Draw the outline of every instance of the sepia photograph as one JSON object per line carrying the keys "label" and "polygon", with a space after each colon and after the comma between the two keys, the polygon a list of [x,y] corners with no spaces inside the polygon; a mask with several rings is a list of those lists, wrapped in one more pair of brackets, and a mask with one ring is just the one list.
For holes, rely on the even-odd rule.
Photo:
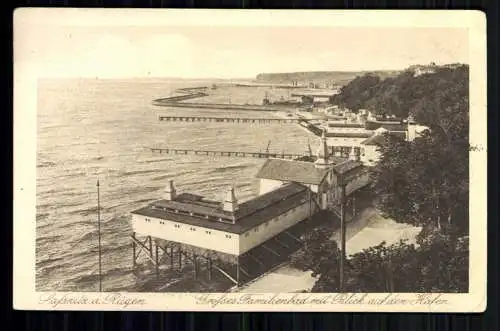
{"label": "sepia photograph", "polygon": [[305,15],[293,25],[281,11],[250,14],[242,10],[222,17],[223,11],[153,11],[91,10],[27,9],[14,13],[15,119],[14,244],[14,296],[31,308],[44,309],[168,309],[176,299],[186,303],[176,308],[246,310],[250,309],[394,311],[483,310],[486,298],[486,149],[485,18],[477,13],[415,15],[414,21],[387,20],[393,13],[329,11]]}

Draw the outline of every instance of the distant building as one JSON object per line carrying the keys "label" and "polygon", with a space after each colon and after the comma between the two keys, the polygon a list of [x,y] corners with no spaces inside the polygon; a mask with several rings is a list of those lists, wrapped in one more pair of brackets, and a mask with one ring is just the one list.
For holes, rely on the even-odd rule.
{"label": "distant building", "polygon": [[412,116],[407,119],[406,125],[394,123],[372,123],[372,128],[377,127],[377,128],[373,130],[373,135],[365,140],[361,142],[360,159],[365,166],[373,166],[380,160],[380,151],[379,149],[382,145],[384,141],[384,134],[389,134],[398,136],[407,141],[413,141],[423,134],[424,132],[429,130],[428,127],[416,124]]}

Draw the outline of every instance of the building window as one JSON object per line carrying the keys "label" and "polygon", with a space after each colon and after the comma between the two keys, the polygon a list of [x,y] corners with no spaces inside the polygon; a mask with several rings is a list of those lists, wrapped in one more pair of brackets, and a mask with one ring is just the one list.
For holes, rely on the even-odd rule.
{"label": "building window", "polygon": [[165,222],[164,221],[160,221],[160,224],[165,224]]}
{"label": "building window", "polygon": [[226,233],[225,237],[230,239],[231,237],[231,235],[227,235]]}
{"label": "building window", "polygon": [[211,232],[212,231],[205,231],[207,235],[208,233],[210,236]]}
{"label": "building window", "polygon": [[196,231],[196,228],[192,227],[190,227],[191,232],[192,231]]}
{"label": "building window", "polygon": [[258,232],[259,228],[257,226],[254,230],[254,232]]}
{"label": "building window", "polygon": [[174,226],[175,228],[179,228],[182,227],[178,224],[175,224]]}
{"label": "building window", "polygon": [[249,235],[248,231],[246,234],[245,232],[245,237],[248,237]]}

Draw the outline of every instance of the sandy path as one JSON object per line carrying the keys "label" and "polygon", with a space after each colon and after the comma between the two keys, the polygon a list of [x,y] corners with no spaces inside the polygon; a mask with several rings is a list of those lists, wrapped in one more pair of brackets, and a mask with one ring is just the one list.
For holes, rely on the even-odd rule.
{"label": "sandy path", "polygon": [[[389,244],[395,243],[402,239],[415,240],[415,236],[419,233],[421,229],[410,225],[397,223],[390,219],[384,218],[373,208],[367,208],[360,213],[354,220],[348,223],[346,231],[346,247],[347,255],[351,255],[378,244],[385,240]],[[312,289],[316,279],[312,277],[310,271],[305,272],[291,267],[286,263],[273,271],[238,289],[237,292],[258,293],[267,293],[286,292],[284,293],[299,292]],[[336,231],[330,239],[340,241],[340,231]]]}

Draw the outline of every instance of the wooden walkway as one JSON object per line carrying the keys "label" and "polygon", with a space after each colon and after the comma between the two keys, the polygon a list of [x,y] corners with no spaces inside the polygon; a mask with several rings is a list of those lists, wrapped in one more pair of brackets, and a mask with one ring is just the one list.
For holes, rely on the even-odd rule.
{"label": "wooden walkway", "polygon": [[210,150],[179,149],[177,148],[151,148],[152,153],[158,153],[188,155],[216,156],[236,157],[257,158],[273,158],[290,159],[294,159],[305,156],[307,154],[281,153],[260,152],[240,151],[232,151]]}
{"label": "wooden walkway", "polygon": [[296,118],[242,118],[220,117],[191,116],[162,116],[162,115],[158,117],[160,121],[175,122],[205,122],[228,123],[253,124],[297,124],[300,120]]}

